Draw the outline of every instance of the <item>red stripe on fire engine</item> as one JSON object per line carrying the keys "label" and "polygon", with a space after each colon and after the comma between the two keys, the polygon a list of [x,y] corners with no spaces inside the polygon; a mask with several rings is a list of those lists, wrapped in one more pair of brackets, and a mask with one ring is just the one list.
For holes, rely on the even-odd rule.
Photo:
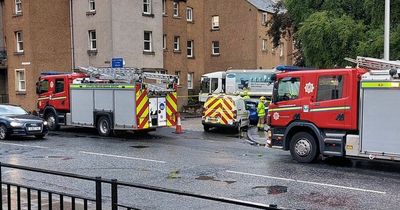
{"label": "red stripe on fire engine", "polygon": [[143,120],[139,126],[139,128],[144,128],[144,126],[148,123],[149,119],[149,116],[146,116]]}
{"label": "red stripe on fire engine", "polygon": [[143,113],[148,109],[149,104],[147,101],[144,106],[142,108],[137,115],[138,117],[142,117]]}

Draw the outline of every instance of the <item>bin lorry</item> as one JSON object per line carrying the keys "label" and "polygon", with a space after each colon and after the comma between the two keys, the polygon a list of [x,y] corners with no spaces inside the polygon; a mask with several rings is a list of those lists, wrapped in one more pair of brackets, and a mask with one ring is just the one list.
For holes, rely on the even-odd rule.
{"label": "bin lorry", "polygon": [[[113,131],[124,130],[153,130],[158,127],[175,126],[177,121],[177,76],[146,72],[136,68],[98,68],[92,67],[86,68],[80,67],[80,73],[45,73],[41,75],[37,83],[38,105],[39,113],[47,122],[50,130],[57,130],[62,125],[97,128],[99,135],[106,136],[110,135]],[[158,82],[151,83],[154,79]]]}
{"label": "bin lorry", "polygon": [[370,159],[393,160],[400,160],[400,115],[397,110],[400,106],[400,62],[364,57],[356,57],[357,68],[306,70],[282,72],[274,77],[274,84],[272,102],[269,106],[268,115],[268,124],[270,128],[267,141],[268,146],[289,150],[293,159],[299,162],[311,162],[321,155],[327,157],[352,157]]}

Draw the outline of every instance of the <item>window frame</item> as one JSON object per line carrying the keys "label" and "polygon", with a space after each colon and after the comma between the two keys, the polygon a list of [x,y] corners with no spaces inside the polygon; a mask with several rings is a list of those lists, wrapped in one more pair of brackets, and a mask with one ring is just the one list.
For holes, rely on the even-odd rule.
{"label": "window frame", "polygon": [[180,36],[174,36],[174,46],[173,47],[174,51],[180,51],[181,47],[180,49]]}
{"label": "window frame", "polygon": [[22,0],[15,0],[14,3],[14,11],[16,15],[22,14]]}
{"label": "window frame", "polygon": [[96,10],[96,4],[95,0],[88,0],[89,4],[89,12],[95,12]]}
{"label": "window frame", "polygon": [[174,1],[173,4],[173,17],[179,17],[179,3]]}
{"label": "window frame", "polygon": [[267,39],[262,39],[262,51],[267,51]]}
{"label": "window frame", "polygon": [[[152,38],[153,40],[152,35],[152,31],[144,31],[143,44],[144,44],[143,47],[143,51],[146,52],[152,52],[153,50],[153,45],[152,40],[153,42]],[[150,34],[149,35],[149,40],[144,39],[146,38],[146,33]],[[146,49],[146,43],[149,43],[149,49]]]}
{"label": "window frame", "polygon": [[[212,41],[212,55],[220,55],[220,42],[218,41]],[[216,49],[218,49],[218,52],[215,52]],[[217,48],[215,44],[218,44],[218,46]]]}
{"label": "window frame", "polygon": [[187,7],[186,10],[186,18],[187,22],[193,22],[193,8],[189,7]]}
{"label": "window frame", "polygon": [[16,52],[18,53],[22,53],[24,52],[23,39],[23,32],[21,31],[15,31],[15,35],[16,47]]}
{"label": "window frame", "polygon": [[163,34],[163,49],[166,50],[167,48],[167,34]]}
{"label": "window frame", "polygon": [[211,19],[211,24],[212,22],[211,27],[211,29],[214,30],[219,30],[220,28],[220,20],[219,15],[213,15]]}
{"label": "window frame", "polygon": [[162,0],[162,14],[165,15],[167,14],[166,5],[167,4],[166,0]]}
{"label": "window frame", "polygon": [[268,19],[268,13],[264,12],[263,14],[262,12],[262,25],[267,25]]}
{"label": "window frame", "polygon": [[280,46],[280,57],[283,57],[284,55],[284,43],[281,43]]}
{"label": "window frame", "polygon": [[[194,41],[192,40],[188,40],[187,43],[187,57],[189,58],[193,58],[194,56]],[[189,48],[189,44],[190,42],[190,46]],[[189,51],[190,49],[190,53],[189,55]]]}
{"label": "window frame", "polygon": [[[97,50],[97,34],[96,30],[90,30],[88,31],[89,39],[89,50]],[[94,33],[94,37],[93,39],[93,35]]]}
{"label": "window frame", "polygon": [[181,75],[181,71],[175,71],[175,75],[179,77],[178,78],[177,85],[180,86],[181,82],[180,84]]}
{"label": "window frame", "polygon": [[[25,69],[15,69],[15,76],[16,80],[15,78],[16,91],[19,92],[26,92],[26,76],[25,72],[26,73]],[[21,81],[19,73],[21,73],[22,71],[23,75],[24,78]],[[24,88],[21,87],[24,86]],[[24,85],[21,84],[23,83]]]}
{"label": "window frame", "polygon": [[[336,74],[338,75],[322,75],[318,77],[318,83],[316,97],[316,102],[322,102],[336,100],[340,100],[344,98],[344,88],[345,82],[344,80],[346,79],[345,75],[341,74]],[[328,79],[337,79],[335,80],[339,83],[338,84],[335,89],[338,91],[338,98],[333,98],[331,97],[330,99],[320,99],[320,87],[325,85],[321,84],[321,78]],[[331,94],[334,89],[330,89],[331,92]],[[339,81],[339,78],[341,78],[341,81]],[[339,94],[340,92],[340,96]],[[330,95],[332,96],[332,94]]]}
{"label": "window frame", "polygon": [[193,84],[194,86],[194,72],[189,72],[188,75],[187,81],[188,85],[188,89],[190,90],[194,89]]}
{"label": "window frame", "polygon": [[[152,0],[143,0],[143,5],[142,10],[143,14],[151,15],[152,13]],[[145,8],[147,4],[147,7],[148,11],[145,11]]]}

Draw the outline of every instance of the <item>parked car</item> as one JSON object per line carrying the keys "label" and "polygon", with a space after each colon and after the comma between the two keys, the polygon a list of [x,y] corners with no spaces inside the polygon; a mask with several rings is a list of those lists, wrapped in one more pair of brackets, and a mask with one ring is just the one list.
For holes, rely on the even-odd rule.
{"label": "parked car", "polygon": [[249,125],[249,114],[245,106],[245,101],[242,97],[238,96],[220,95],[211,95],[207,100],[204,105],[202,120],[202,123],[205,131],[209,131],[210,128],[216,127],[233,128],[238,130]]}
{"label": "parked car", "polygon": [[249,99],[245,100],[246,107],[246,111],[247,109],[249,113],[249,121],[250,125],[257,125],[258,121],[258,117],[257,108],[259,100],[255,99]]}
{"label": "parked car", "polygon": [[34,136],[40,139],[45,137],[48,132],[47,122],[43,121],[40,117],[36,116],[30,114],[22,108],[18,106],[10,105],[0,104],[0,140],[4,140],[11,136]]}

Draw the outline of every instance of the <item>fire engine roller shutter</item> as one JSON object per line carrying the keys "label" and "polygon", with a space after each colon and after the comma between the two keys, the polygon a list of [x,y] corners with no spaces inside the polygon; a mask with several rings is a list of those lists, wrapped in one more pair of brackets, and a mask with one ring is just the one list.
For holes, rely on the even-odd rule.
{"label": "fire engine roller shutter", "polygon": [[210,117],[215,118],[215,117],[219,118],[218,123],[225,124],[225,125],[229,124],[230,119],[232,123],[234,119],[233,107],[234,108],[235,107],[233,102],[231,98],[229,97],[219,96],[217,97],[213,96],[208,100],[207,100],[204,106],[206,110],[205,113],[205,117]]}
{"label": "fire engine roller shutter", "polygon": [[400,84],[397,82],[362,82],[362,113],[361,117],[362,122],[361,129],[362,152],[373,153],[377,152],[381,153],[400,154],[400,143],[399,139],[400,133],[400,113],[397,111],[400,106]]}
{"label": "fire engine roller shutter", "polygon": [[167,114],[167,126],[176,126],[176,122],[177,104],[177,94],[176,92],[172,92],[167,95],[166,100],[167,110],[166,108]]}
{"label": "fire engine roller shutter", "polygon": [[145,129],[149,128],[149,104],[148,91],[145,89],[141,89],[141,85],[137,85],[136,88],[136,112],[137,124],[139,129]]}

